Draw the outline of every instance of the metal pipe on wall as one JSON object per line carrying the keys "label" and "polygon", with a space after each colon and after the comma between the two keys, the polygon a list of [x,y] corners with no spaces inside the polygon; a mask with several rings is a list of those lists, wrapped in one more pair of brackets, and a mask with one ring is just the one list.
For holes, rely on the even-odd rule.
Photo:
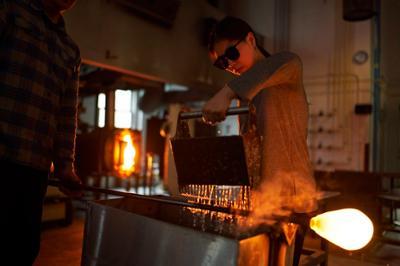
{"label": "metal pipe on wall", "polygon": [[381,51],[380,46],[380,35],[381,31],[380,18],[380,0],[376,0],[375,5],[376,11],[373,20],[373,76],[373,117],[372,156],[372,163],[373,171],[379,171],[381,167],[381,162],[380,149],[381,133],[379,129],[380,125],[380,117],[381,99],[380,94],[381,90],[380,85],[380,55]]}

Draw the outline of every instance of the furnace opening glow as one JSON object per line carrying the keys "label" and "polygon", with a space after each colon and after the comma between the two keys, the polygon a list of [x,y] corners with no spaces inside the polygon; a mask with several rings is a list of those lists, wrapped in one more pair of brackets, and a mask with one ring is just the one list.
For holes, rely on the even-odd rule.
{"label": "furnace opening glow", "polygon": [[114,161],[117,162],[114,166],[115,170],[122,176],[128,176],[135,172],[137,166],[135,165],[137,153],[133,140],[132,134],[128,131],[122,131],[117,137],[114,146]]}

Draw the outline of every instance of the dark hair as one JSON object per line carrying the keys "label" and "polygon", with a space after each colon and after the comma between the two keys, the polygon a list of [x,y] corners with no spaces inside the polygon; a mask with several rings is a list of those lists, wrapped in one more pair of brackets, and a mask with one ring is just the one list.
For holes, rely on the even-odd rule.
{"label": "dark hair", "polygon": [[[211,31],[209,39],[208,46],[209,51],[214,51],[214,46],[218,41],[225,40],[239,40],[244,39],[249,32],[252,32],[255,36],[255,33],[248,23],[243,20],[242,19],[230,16],[226,16],[226,17],[215,24],[212,31]],[[257,47],[265,57],[271,56],[262,46],[258,44],[256,38],[256,43]]]}

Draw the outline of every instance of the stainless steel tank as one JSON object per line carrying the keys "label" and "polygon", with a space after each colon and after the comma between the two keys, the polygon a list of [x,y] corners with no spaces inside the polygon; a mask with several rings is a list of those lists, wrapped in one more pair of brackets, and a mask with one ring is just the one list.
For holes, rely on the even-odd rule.
{"label": "stainless steel tank", "polygon": [[211,211],[207,211],[169,204],[152,200],[128,198],[118,198],[88,203],[87,217],[84,232],[84,239],[82,257],[82,265],[109,265],[172,266],[239,265],[243,266],[248,265],[292,265],[294,241],[292,237],[290,244],[284,236],[279,222],[267,225],[249,226],[242,222],[240,226],[237,220],[246,218]]}

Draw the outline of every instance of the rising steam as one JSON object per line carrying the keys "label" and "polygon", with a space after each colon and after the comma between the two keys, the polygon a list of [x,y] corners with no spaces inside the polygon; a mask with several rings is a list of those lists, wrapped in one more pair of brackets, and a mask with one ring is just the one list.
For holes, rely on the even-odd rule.
{"label": "rising steam", "polygon": [[273,178],[263,181],[259,187],[252,191],[251,196],[251,207],[252,211],[250,217],[252,224],[265,223],[277,216],[289,216],[292,212],[301,213],[305,213],[317,210],[316,198],[317,194],[314,180],[309,178],[305,178],[298,174],[293,172],[278,172]]}

